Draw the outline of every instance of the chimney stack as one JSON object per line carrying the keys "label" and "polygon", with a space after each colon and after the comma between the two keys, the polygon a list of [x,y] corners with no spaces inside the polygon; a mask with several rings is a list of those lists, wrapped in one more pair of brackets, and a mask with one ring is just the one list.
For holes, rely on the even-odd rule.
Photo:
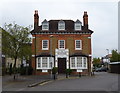
{"label": "chimney stack", "polygon": [[39,19],[38,10],[35,10],[34,19],[34,29],[38,28],[39,24]]}
{"label": "chimney stack", "polygon": [[83,20],[84,25],[84,29],[88,29],[88,18],[87,11],[84,11]]}

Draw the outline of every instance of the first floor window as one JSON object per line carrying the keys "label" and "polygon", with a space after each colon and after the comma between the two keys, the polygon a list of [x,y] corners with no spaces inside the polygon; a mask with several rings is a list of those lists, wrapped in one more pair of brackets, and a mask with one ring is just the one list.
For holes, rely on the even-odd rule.
{"label": "first floor window", "polygon": [[75,50],[81,50],[82,48],[82,41],[80,40],[75,40]]}
{"label": "first floor window", "polygon": [[43,68],[48,66],[47,63],[47,57],[43,57],[42,60],[42,66]]}
{"label": "first floor window", "polygon": [[44,50],[48,50],[48,40],[42,40],[42,49]]}
{"label": "first floor window", "polygon": [[65,47],[65,40],[59,40],[59,49],[64,49]]}

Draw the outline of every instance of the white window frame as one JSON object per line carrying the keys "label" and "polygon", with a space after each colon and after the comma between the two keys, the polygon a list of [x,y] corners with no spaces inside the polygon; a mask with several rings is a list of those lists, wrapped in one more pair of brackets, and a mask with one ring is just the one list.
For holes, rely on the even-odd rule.
{"label": "white window frame", "polygon": [[[78,63],[77,60],[78,57],[70,57],[70,69],[87,69],[88,68],[87,65],[87,57],[81,57],[82,61],[81,59],[82,63],[82,66],[80,67],[77,66]],[[72,58],[75,58],[75,67],[72,67],[72,60],[71,62]],[[86,58],[86,66],[84,68],[84,58]]]}
{"label": "white window frame", "polygon": [[[65,40],[58,40],[58,48],[61,49],[65,49]],[[60,41],[64,41],[64,48],[60,48]]]}
{"label": "white window frame", "polygon": [[[75,50],[82,50],[82,40],[75,40]],[[80,48],[76,48],[76,42],[79,41],[80,41]]]}
{"label": "white window frame", "polygon": [[[42,57],[42,62],[41,60],[42,64],[42,68],[48,68],[48,61],[47,57]],[[45,63],[46,61],[46,66],[43,67],[43,58],[47,59],[46,60]],[[44,65],[45,65],[45,64],[44,63]]]}
{"label": "white window frame", "polygon": [[[83,69],[87,69],[87,57],[83,57],[82,58]],[[84,66],[84,58],[86,59],[86,66]]]}
{"label": "white window frame", "polygon": [[65,30],[65,22],[61,20],[58,22],[58,30]]}
{"label": "white window frame", "polygon": [[[82,58],[83,57],[76,57],[77,59],[77,68],[82,68]],[[81,63],[80,65],[79,63],[80,66],[81,65],[80,67],[79,65],[78,67],[78,58],[80,58],[81,60],[80,59]]]}
{"label": "white window frame", "polygon": [[76,60],[75,61],[75,67],[72,67],[72,58],[74,58],[75,60],[75,57],[71,57],[70,60],[70,68],[72,69],[76,69]]}
{"label": "white window frame", "polygon": [[[74,26],[75,26],[75,30],[81,30],[81,25],[82,27],[81,23],[75,23]],[[78,29],[78,27],[79,27],[79,28]]]}
{"label": "white window frame", "polygon": [[[49,30],[49,23],[42,23],[42,30]],[[44,27],[45,25],[46,27],[47,28]]]}
{"label": "white window frame", "polygon": [[[42,40],[42,50],[49,50],[49,40]],[[46,41],[47,41],[47,48],[44,48],[43,46],[43,42]]]}
{"label": "white window frame", "polygon": [[[50,58],[52,57],[46,57],[47,59],[47,66],[45,67],[41,66],[43,65],[42,62],[42,61],[44,57],[37,57],[36,68],[39,69],[45,70],[50,69],[54,66],[54,57]],[[40,59],[40,68],[38,65],[39,61],[38,63],[39,60],[37,59]],[[51,68],[50,64],[52,58],[52,66]]]}

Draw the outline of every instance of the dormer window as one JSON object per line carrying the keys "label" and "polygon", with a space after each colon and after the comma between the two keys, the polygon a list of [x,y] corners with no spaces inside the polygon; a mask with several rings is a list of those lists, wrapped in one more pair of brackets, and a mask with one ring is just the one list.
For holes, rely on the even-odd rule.
{"label": "dormer window", "polygon": [[82,22],[77,19],[74,26],[75,28],[75,30],[81,30],[82,24]]}
{"label": "dormer window", "polygon": [[42,23],[42,30],[49,30],[49,22],[45,19]]}
{"label": "dormer window", "polygon": [[58,23],[58,30],[65,30],[65,22],[62,20],[61,19]]}

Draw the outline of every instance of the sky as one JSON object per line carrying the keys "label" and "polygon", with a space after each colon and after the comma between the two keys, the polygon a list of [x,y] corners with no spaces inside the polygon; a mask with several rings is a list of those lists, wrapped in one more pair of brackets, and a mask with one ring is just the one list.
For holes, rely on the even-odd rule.
{"label": "sky", "polygon": [[87,11],[88,13],[88,17],[89,29],[90,29],[95,32],[92,35],[92,53],[93,57],[102,57],[106,55],[107,55],[108,51],[105,49],[109,49],[109,53],[111,53],[111,50],[116,49],[118,49],[118,0],[0,0],[0,27],[4,27],[4,23],[10,24],[9,23],[15,22],[19,25],[24,26],[33,25],[34,11],[37,10],[38,10],[39,16],[39,25],[45,19],[49,20],[54,19],[70,19],[74,21],[76,21],[78,18],[83,24],[83,15],[84,11]]}

